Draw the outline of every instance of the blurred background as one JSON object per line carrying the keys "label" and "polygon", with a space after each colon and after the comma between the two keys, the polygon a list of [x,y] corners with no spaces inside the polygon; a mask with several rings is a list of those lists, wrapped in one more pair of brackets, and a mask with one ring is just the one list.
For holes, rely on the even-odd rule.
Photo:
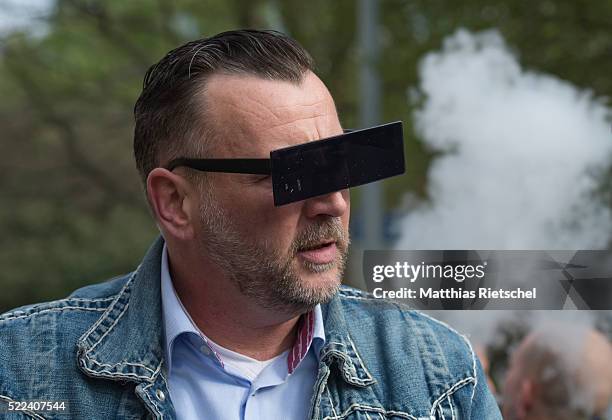
{"label": "blurred background", "polygon": [[[343,126],[355,128],[397,120],[404,121],[407,175],[353,191],[352,232],[353,242],[347,277],[348,284],[363,288],[361,257],[362,249],[609,249],[612,244],[612,146],[610,100],[612,93],[612,1],[482,0],[441,1],[437,0],[196,0],[0,0],[0,266],[0,312],[25,304],[64,297],[78,287],[133,270],[158,232],[148,212],[132,157],[133,104],[139,95],[145,70],[169,50],[189,40],[240,27],[278,29],[299,40],[314,57],[319,74],[334,96]],[[460,314],[439,314],[470,335],[490,354],[493,379],[499,382],[508,361],[508,352],[540,319],[559,318],[561,314]],[[604,312],[563,314],[579,324],[590,324],[610,337],[610,315]]]}

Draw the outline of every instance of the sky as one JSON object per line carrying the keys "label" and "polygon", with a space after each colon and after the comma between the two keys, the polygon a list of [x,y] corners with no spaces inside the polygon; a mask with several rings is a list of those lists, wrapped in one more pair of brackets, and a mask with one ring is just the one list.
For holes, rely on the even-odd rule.
{"label": "sky", "polygon": [[12,30],[24,28],[28,28],[35,33],[40,30],[40,24],[37,23],[37,19],[48,13],[53,4],[53,0],[0,0],[0,35]]}

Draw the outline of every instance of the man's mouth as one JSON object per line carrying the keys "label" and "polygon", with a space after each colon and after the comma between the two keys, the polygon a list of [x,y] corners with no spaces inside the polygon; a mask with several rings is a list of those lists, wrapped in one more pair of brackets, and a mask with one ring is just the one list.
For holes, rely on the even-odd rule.
{"label": "man's mouth", "polygon": [[317,264],[325,264],[333,262],[336,258],[337,254],[337,247],[335,241],[326,241],[308,246],[303,248],[298,251],[298,255],[304,259],[310,262]]}

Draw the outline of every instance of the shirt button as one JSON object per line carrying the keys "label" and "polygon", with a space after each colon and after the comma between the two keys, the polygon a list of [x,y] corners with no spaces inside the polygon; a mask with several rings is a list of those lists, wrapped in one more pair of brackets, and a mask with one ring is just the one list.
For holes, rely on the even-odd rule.
{"label": "shirt button", "polygon": [[201,352],[205,355],[210,357],[211,351],[208,346],[204,345],[201,348]]}
{"label": "shirt button", "polygon": [[159,401],[162,402],[165,400],[165,395],[163,391],[159,389],[157,390],[156,391],[156,396]]}

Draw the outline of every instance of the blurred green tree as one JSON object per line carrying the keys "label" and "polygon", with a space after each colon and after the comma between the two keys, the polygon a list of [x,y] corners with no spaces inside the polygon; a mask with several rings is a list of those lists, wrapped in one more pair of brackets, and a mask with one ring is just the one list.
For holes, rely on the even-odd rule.
{"label": "blurred green tree", "polygon": [[[357,126],[358,106],[357,70],[360,58],[357,41],[356,2],[349,0],[326,1],[270,0],[133,0],[57,0],[44,22],[44,30],[34,35],[22,30],[3,35],[0,51],[0,120],[2,168],[0,179],[1,277],[0,312],[19,305],[63,296],[75,288],[133,269],[157,232],[149,214],[131,155],[132,111],[146,69],[171,49],[186,41],[237,27],[263,27],[283,30],[299,40],[313,55],[318,64],[318,72],[334,95],[344,126]],[[612,93],[612,62],[608,59],[612,48],[612,33],[607,30],[612,17],[612,2],[526,0],[500,1],[465,0],[452,3],[439,0],[381,0],[381,70],[383,94],[383,121],[404,120],[406,125],[408,175],[385,182],[387,207],[397,206],[407,190],[424,196],[427,166],[433,154],[425,149],[411,128],[411,114],[418,103],[411,102],[409,92],[418,85],[417,63],[424,54],[440,47],[442,39],[461,26],[471,30],[499,28],[526,67],[551,73],[608,98]]]}

